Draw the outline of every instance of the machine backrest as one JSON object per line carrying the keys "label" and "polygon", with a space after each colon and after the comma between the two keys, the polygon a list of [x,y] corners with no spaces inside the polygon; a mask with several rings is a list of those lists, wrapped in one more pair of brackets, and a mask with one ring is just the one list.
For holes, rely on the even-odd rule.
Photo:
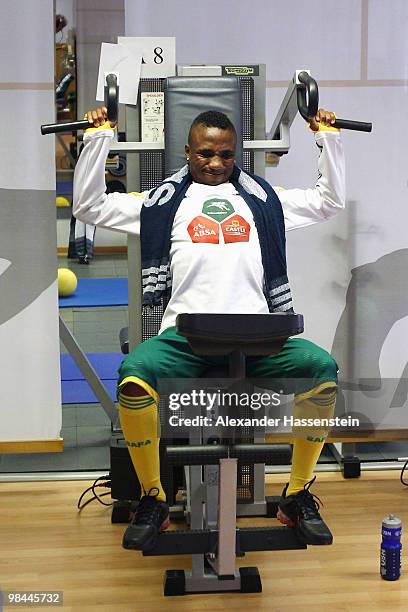
{"label": "machine backrest", "polygon": [[[185,164],[184,146],[187,142],[189,127],[199,113],[209,110],[218,110],[225,113],[235,126],[237,133],[237,163],[247,171],[253,171],[253,152],[243,152],[243,141],[254,138],[254,81],[248,77],[225,76],[207,77],[180,77],[162,79],[141,79],[141,92],[165,91],[165,154],[158,152],[143,152],[140,157],[140,191],[152,189],[167,176],[169,176]],[[142,335],[143,341],[158,333],[163,313],[163,306],[157,306],[143,313]]]}
{"label": "machine backrest", "polygon": [[239,79],[231,76],[215,77],[170,77],[165,80],[164,86],[165,104],[165,175],[168,176],[172,174],[185,164],[184,146],[187,142],[188,132],[193,121],[200,113],[210,110],[216,110],[225,113],[234,125],[237,133],[237,141],[236,160],[238,165],[242,167],[243,149],[242,142],[243,138],[242,127],[242,106],[241,89]]}

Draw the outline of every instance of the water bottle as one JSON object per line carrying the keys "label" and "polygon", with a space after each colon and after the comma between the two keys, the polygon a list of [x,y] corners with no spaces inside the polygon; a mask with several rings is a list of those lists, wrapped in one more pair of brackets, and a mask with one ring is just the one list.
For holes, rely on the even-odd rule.
{"label": "water bottle", "polygon": [[384,518],[382,524],[382,539],[381,546],[380,569],[381,577],[386,580],[396,580],[400,577],[401,569],[401,542],[402,524],[400,519],[391,514]]}

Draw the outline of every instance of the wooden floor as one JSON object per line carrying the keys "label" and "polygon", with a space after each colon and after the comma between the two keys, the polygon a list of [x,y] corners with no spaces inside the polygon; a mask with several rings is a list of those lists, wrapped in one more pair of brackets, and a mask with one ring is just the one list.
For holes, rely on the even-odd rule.
{"label": "wooden floor", "polygon": [[[310,547],[306,550],[251,553],[239,561],[240,565],[258,565],[262,576],[263,594],[245,594],[193,595],[165,598],[162,594],[162,576],[165,568],[189,568],[189,557],[143,558],[138,552],[122,550],[121,541],[124,526],[110,524],[110,509],[93,502],[79,514],[75,504],[81,492],[89,485],[85,482],[0,483],[0,589],[5,590],[62,590],[64,594],[64,610],[99,611],[165,611],[222,610],[235,611],[249,609],[276,611],[352,612],[408,611],[408,564],[404,563],[408,547],[405,533],[403,540],[403,564],[401,580],[387,583],[379,575],[380,526],[383,516],[391,512],[399,516],[408,530],[408,489],[400,484],[398,471],[385,472],[367,472],[359,480],[343,480],[340,474],[320,474],[313,490],[325,503],[322,513],[334,533],[334,544],[329,547]],[[284,477],[280,475],[268,476],[268,494],[279,494]],[[265,520],[257,519],[257,524],[265,524]],[[248,519],[239,522],[246,524]]]}

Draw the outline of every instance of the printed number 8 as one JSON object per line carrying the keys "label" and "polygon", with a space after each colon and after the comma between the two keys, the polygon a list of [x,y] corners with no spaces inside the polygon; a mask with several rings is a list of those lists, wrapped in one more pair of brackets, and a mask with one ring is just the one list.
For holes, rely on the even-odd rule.
{"label": "printed number 8", "polygon": [[154,63],[159,64],[163,63],[163,58],[161,54],[163,53],[163,49],[160,47],[156,47],[154,50],[155,55],[154,59]]}

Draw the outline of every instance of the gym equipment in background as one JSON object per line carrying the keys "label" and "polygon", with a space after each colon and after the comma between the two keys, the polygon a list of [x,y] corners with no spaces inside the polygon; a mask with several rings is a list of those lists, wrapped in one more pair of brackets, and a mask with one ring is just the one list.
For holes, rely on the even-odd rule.
{"label": "gym equipment in background", "polygon": [[[107,111],[108,120],[112,122],[116,122],[118,117],[118,111],[119,89],[118,80],[116,74],[111,73],[106,76],[105,95],[105,104]],[[68,132],[87,129],[91,126],[88,120],[82,120],[80,121],[51,124],[45,124],[41,126],[41,132],[43,135],[55,133]]]}

